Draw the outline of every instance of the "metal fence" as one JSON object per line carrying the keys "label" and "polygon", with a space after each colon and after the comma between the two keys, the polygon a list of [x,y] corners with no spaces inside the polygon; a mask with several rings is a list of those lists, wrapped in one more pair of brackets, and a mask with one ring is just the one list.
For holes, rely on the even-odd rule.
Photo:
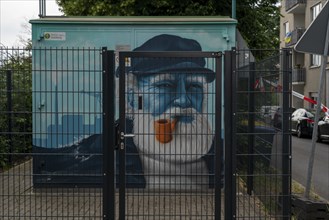
{"label": "metal fence", "polygon": [[[252,58],[255,53],[269,53],[269,51],[226,51],[222,53],[201,52],[197,53],[137,53],[123,52],[119,55],[104,48],[50,48],[18,49],[0,48],[0,204],[0,219],[222,219],[290,219],[290,142],[289,123],[291,60],[289,51],[272,51],[268,59],[256,62]],[[162,66],[174,63],[175,69],[167,69],[158,76],[142,78],[139,74],[143,68],[150,66],[150,61],[157,70]],[[162,102],[173,100],[174,109],[164,114],[159,114]],[[195,118],[199,118],[195,128],[186,126]],[[159,132],[165,120],[171,125]],[[154,99],[163,97],[160,104]],[[175,73],[170,76],[163,73]]]}
{"label": "metal fence", "polygon": [[[258,218],[290,219],[290,211],[291,153],[290,125],[289,121],[291,113],[291,98],[291,54],[289,50],[275,51],[267,51],[263,50],[255,51],[247,51],[241,50],[236,52],[236,58],[237,62],[236,72],[233,76],[234,87],[233,92],[234,96],[233,111],[235,114],[233,122],[236,126],[233,132],[233,142],[236,148],[236,152],[233,164],[236,168],[236,172],[232,171],[236,182],[236,199],[239,200],[248,198],[249,201],[247,210],[259,210],[261,214]],[[259,53],[266,53],[271,55],[268,58],[261,61],[247,60],[241,61],[239,54],[244,54],[244,57],[250,57]],[[236,206],[237,217],[246,212],[246,206]]]}
{"label": "metal fence", "polygon": [[102,174],[102,144],[100,138],[102,131],[101,117],[102,113],[102,85],[97,83],[102,80],[102,62],[100,49],[35,49],[31,50],[6,48],[0,50],[0,123],[0,201],[1,205],[0,218],[5,220],[14,219],[103,219],[102,206]]}

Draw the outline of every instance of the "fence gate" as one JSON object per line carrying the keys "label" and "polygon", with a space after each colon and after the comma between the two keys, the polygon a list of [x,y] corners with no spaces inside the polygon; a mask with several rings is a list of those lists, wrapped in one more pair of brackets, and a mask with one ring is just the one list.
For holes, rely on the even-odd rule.
{"label": "fence gate", "polygon": [[116,160],[117,169],[116,184],[119,189],[118,196],[119,201],[117,209],[119,219],[219,219],[221,214],[221,195],[222,179],[221,175],[222,161],[221,115],[222,109],[221,94],[221,54],[208,52],[121,52],[119,56],[119,68],[116,73],[119,77],[119,127],[118,148]]}

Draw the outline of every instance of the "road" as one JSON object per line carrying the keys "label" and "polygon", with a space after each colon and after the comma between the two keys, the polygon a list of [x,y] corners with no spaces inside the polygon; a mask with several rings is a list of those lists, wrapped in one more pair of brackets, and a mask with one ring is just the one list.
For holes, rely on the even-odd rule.
{"label": "road", "polygon": [[[316,149],[314,162],[312,183],[311,188],[313,190],[319,195],[325,199],[329,201],[329,142],[324,142],[322,143],[316,143]],[[292,178],[304,186],[306,185],[307,171],[309,158],[311,151],[311,138],[297,138],[296,136],[292,136]]]}

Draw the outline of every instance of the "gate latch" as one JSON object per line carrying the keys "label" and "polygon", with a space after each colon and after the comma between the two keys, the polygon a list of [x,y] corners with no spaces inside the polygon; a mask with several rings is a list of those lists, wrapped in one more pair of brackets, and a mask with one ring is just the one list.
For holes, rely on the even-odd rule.
{"label": "gate latch", "polygon": [[120,135],[121,140],[123,140],[125,138],[130,138],[135,137],[135,134],[124,134],[124,132],[121,132]]}
{"label": "gate latch", "polygon": [[115,144],[114,149],[117,150],[119,149],[120,143],[120,135],[119,124],[117,121],[115,124]]}
{"label": "gate latch", "polygon": [[135,134],[125,134],[125,133],[120,131],[120,128],[119,123],[115,123],[115,147],[114,145],[115,150],[121,149],[124,147],[122,146],[123,142],[122,141],[126,138],[131,138],[135,137]]}
{"label": "gate latch", "polygon": [[123,140],[126,138],[130,138],[135,137],[135,134],[124,134],[124,132],[120,132],[120,137],[118,137],[119,141],[116,147],[116,150],[121,149],[119,150],[124,150],[124,144]]}

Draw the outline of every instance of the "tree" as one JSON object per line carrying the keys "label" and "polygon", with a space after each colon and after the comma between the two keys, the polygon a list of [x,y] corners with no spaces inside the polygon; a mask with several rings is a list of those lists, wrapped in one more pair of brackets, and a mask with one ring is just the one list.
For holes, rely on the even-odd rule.
{"label": "tree", "polygon": [[0,45],[0,172],[26,159],[32,151],[32,43],[31,38],[26,36],[31,36],[31,30],[27,18],[25,21],[22,25],[23,32],[18,37],[19,45],[23,48],[9,48],[1,44]]}
{"label": "tree", "polygon": [[31,50],[27,49],[13,49],[2,47],[0,45],[0,171],[20,161],[25,159],[26,153],[30,153],[32,148],[32,70],[32,65]]}
{"label": "tree", "polygon": [[[219,15],[224,16],[231,16],[231,0],[204,0],[200,1],[192,0],[144,0],[142,1],[132,0],[56,0],[61,10],[65,15],[72,16],[176,16],[215,16]],[[250,49],[279,49],[279,24],[280,14],[278,4],[279,0],[247,0],[241,1],[237,0],[237,7],[236,11],[238,23],[237,27],[248,44]]]}

